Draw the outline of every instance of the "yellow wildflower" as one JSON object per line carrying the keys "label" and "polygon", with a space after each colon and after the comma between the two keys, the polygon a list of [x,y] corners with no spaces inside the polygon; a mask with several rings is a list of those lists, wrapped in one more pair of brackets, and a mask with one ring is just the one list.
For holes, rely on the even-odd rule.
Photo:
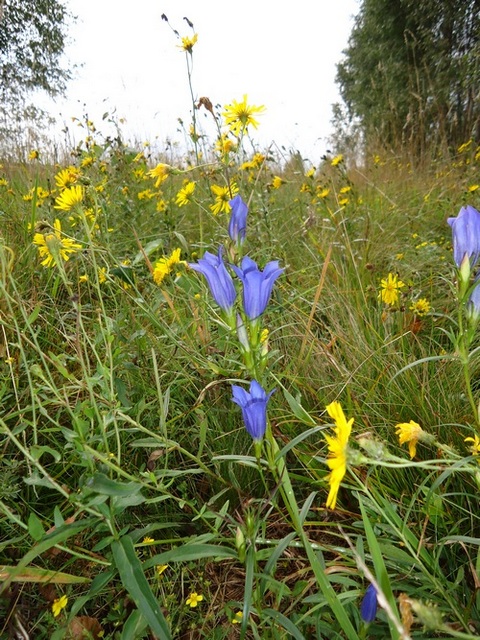
{"label": "yellow wildflower", "polygon": [[229,213],[231,209],[229,202],[239,191],[236,183],[231,183],[233,184],[225,186],[213,185],[210,187],[215,196],[215,203],[209,206],[214,216],[224,212]]}
{"label": "yellow wildflower", "polygon": [[196,183],[192,181],[188,181],[178,192],[176,198],[176,203],[179,207],[184,206],[191,202],[196,187]]}
{"label": "yellow wildflower", "polygon": [[395,305],[399,298],[399,290],[406,285],[400,280],[396,274],[389,273],[387,278],[381,280],[381,289],[379,293],[378,298],[386,304],[391,306]]}
{"label": "yellow wildflower", "polygon": [[282,178],[278,176],[274,176],[274,177],[271,184],[273,189],[279,189],[285,182]]}
{"label": "yellow wildflower", "polygon": [[136,197],[140,200],[149,200],[155,198],[156,194],[150,189],[146,189],[138,193]]}
{"label": "yellow wildflower", "polygon": [[60,189],[64,189],[70,186],[75,183],[78,179],[80,173],[77,168],[73,166],[70,166],[64,169],[63,169],[56,174],[55,179],[56,186]]}
{"label": "yellow wildflower", "polygon": [[35,160],[39,158],[40,154],[38,150],[31,150],[28,156],[29,161],[30,160]]}
{"label": "yellow wildflower", "polygon": [[329,453],[327,460],[327,464],[331,471],[328,477],[330,488],[325,507],[335,509],[340,484],[346,472],[347,464],[347,447],[354,418],[352,418],[347,422],[342,408],[339,402],[335,401],[326,407],[327,412],[334,421],[336,425],[334,429],[335,437],[326,434],[325,437],[328,447]]}
{"label": "yellow wildflower", "polygon": [[478,184],[473,184],[468,187],[468,192],[472,193],[473,192],[474,192],[480,188],[480,185]]}
{"label": "yellow wildflower", "polygon": [[56,264],[59,257],[65,261],[69,260],[71,254],[76,252],[83,247],[71,239],[62,236],[61,225],[60,221],[56,218],[52,232],[44,233],[34,233],[33,243],[37,246],[41,258],[43,258],[41,265],[47,267],[52,267]]}
{"label": "yellow wildflower", "polygon": [[68,601],[68,597],[65,595],[63,595],[59,598],[55,599],[52,605],[52,612],[55,618],[56,617],[60,614],[60,613],[67,605]]}
{"label": "yellow wildflower", "polygon": [[344,159],[343,154],[337,154],[331,161],[331,166],[335,167],[336,166],[343,162]]}
{"label": "yellow wildflower", "polygon": [[153,270],[153,277],[154,281],[157,285],[161,284],[166,276],[171,274],[175,265],[180,264],[185,264],[185,261],[180,261],[181,248],[176,248],[178,249],[173,250],[170,256],[164,256],[159,259],[156,263]]}
{"label": "yellow wildflower", "polygon": [[473,455],[480,455],[480,437],[476,434],[475,433],[474,437],[468,437],[464,439],[464,442],[470,442],[472,443],[471,447],[471,451]]}
{"label": "yellow wildflower", "polygon": [[327,197],[329,195],[330,191],[330,189],[326,188],[319,188],[317,191],[317,193],[318,197],[322,198],[322,199]]}
{"label": "yellow wildflower", "polygon": [[65,188],[60,195],[56,198],[54,208],[65,211],[69,211],[75,206],[81,203],[84,196],[84,191],[82,187],[78,185],[73,186]]}
{"label": "yellow wildflower", "polygon": [[35,198],[36,203],[39,207],[49,195],[49,191],[40,186],[32,187],[28,193],[22,196],[23,200],[27,202],[31,202]]}
{"label": "yellow wildflower", "polygon": [[159,163],[156,167],[147,172],[148,176],[156,179],[154,187],[157,188],[167,179],[170,172],[171,167],[167,164]]}
{"label": "yellow wildflower", "polygon": [[150,544],[154,542],[154,539],[149,536],[147,536],[143,538],[142,543],[145,544]]}
{"label": "yellow wildflower", "polygon": [[86,156],[81,160],[80,165],[82,168],[86,168],[94,164],[95,158],[92,156]]}
{"label": "yellow wildflower", "polygon": [[421,298],[411,304],[409,308],[414,314],[420,317],[427,315],[430,312],[431,308],[430,302],[425,298]]}
{"label": "yellow wildflower", "polygon": [[396,425],[396,435],[398,436],[400,445],[408,443],[410,457],[413,459],[416,453],[416,447],[419,439],[421,439],[424,432],[420,425],[412,420],[408,423],[400,423]]}
{"label": "yellow wildflower", "polygon": [[192,592],[189,596],[186,601],[186,604],[193,608],[197,607],[198,603],[202,601],[204,599],[202,595],[195,593],[197,592]]}
{"label": "yellow wildflower", "polygon": [[243,612],[241,611],[237,611],[234,616],[234,617],[231,621],[232,624],[239,624],[242,622],[243,616]]}
{"label": "yellow wildflower", "polygon": [[252,163],[252,168],[257,168],[261,167],[264,163],[266,159],[265,155],[257,152],[258,153],[255,153],[251,161]]}
{"label": "yellow wildflower", "polygon": [[225,123],[233,134],[238,136],[250,126],[250,125],[257,129],[259,123],[252,115],[262,113],[265,109],[264,105],[259,106],[247,105],[247,95],[245,93],[242,102],[238,102],[234,99],[231,104],[225,106],[225,111],[221,114],[225,119]]}
{"label": "yellow wildflower", "polygon": [[161,213],[165,211],[167,208],[167,204],[165,200],[161,199],[157,201],[156,206],[156,211]]}
{"label": "yellow wildflower", "polygon": [[106,276],[107,271],[105,267],[102,267],[98,269],[98,280],[99,284],[101,284],[105,283],[107,279],[107,274]]}
{"label": "yellow wildflower", "polygon": [[198,34],[195,34],[191,37],[186,36],[181,38],[182,42],[182,44],[178,46],[184,51],[191,54],[192,52],[193,47],[196,43],[198,39]]}
{"label": "yellow wildflower", "polygon": [[158,577],[162,575],[164,571],[168,568],[168,565],[164,564],[165,565],[157,565],[156,568],[156,572]]}
{"label": "yellow wildflower", "polygon": [[235,146],[234,142],[224,134],[216,140],[215,146],[216,150],[223,155],[227,154],[234,150]]}

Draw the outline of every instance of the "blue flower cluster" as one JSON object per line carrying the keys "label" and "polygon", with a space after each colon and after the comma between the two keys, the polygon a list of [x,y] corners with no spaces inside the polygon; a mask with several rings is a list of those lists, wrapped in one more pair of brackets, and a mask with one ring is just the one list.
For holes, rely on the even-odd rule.
{"label": "blue flower cluster", "polygon": [[[269,302],[275,281],[284,271],[276,260],[267,263],[262,271],[254,260],[246,255],[242,260],[240,266],[229,265],[242,285],[242,308],[247,321],[255,321],[264,313]],[[233,278],[223,259],[223,249],[221,245],[217,255],[207,252],[198,262],[188,265],[194,270],[204,275],[213,298],[229,319],[233,318],[237,292]],[[272,392],[267,394],[255,378],[251,383],[249,392],[236,385],[232,385],[233,401],[240,406],[247,431],[256,442],[263,438],[266,428],[266,407]],[[228,229],[231,240],[238,246],[242,245],[246,237],[248,206],[238,194],[229,203],[231,207],[231,216]]]}

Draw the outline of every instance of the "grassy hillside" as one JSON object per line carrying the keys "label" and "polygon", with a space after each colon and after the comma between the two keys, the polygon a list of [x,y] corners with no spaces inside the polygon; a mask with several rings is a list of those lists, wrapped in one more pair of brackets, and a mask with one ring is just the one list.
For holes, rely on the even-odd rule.
{"label": "grassy hillside", "polygon": [[[154,157],[149,146],[134,150],[118,139],[105,138],[88,119],[82,122],[85,136],[64,166],[48,164],[34,151],[27,161],[3,165],[0,172],[0,572],[2,579],[0,638],[9,638],[22,626],[35,638],[375,638],[480,637],[478,590],[480,523],[478,519],[479,444],[477,320],[452,256],[452,231],[446,220],[466,205],[479,206],[480,147],[469,141],[450,157],[438,157],[420,168],[384,152],[358,161],[333,155],[314,167],[296,155],[281,158],[275,149],[253,149],[248,136],[256,110],[245,103],[243,113],[234,107],[223,116],[204,103],[223,135],[218,141],[205,138],[196,124],[191,133],[191,152],[182,158]],[[197,266],[207,251],[217,258],[220,244],[223,264],[237,294],[233,305],[222,305]],[[260,267],[278,260],[271,296],[256,279],[251,292],[239,276],[246,255]],[[245,241],[229,237],[230,202],[238,193],[248,207]],[[248,305],[261,294],[269,300],[259,317],[249,317]],[[259,422],[265,432],[252,439],[243,418]],[[232,397],[246,392],[249,404],[244,413]],[[252,379],[271,397],[253,398]]]}

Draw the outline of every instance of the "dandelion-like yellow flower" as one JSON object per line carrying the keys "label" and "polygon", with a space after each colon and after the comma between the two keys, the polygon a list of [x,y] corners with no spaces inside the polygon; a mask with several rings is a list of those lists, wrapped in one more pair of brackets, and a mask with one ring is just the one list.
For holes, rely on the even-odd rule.
{"label": "dandelion-like yellow flower", "polygon": [[197,594],[197,592],[192,592],[189,596],[186,601],[186,604],[193,608],[197,607],[198,603],[202,601],[204,599],[202,594]]}
{"label": "dandelion-like yellow flower", "polygon": [[396,425],[396,435],[398,436],[400,445],[408,443],[410,457],[413,459],[416,454],[416,447],[419,440],[423,436],[424,432],[420,425],[412,420],[408,423],[400,423]]}
{"label": "dandelion-like yellow flower", "polygon": [[92,156],[86,156],[81,160],[80,165],[83,168],[87,168],[92,165],[93,165],[95,158]]}
{"label": "dandelion-like yellow flower", "polygon": [[181,188],[177,194],[176,199],[176,203],[179,207],[184,206],[192,202],[194,192],[196,187],[196,183],[192,181],[189,181]]}
{"label": "dandelion-like yellow flower", "polygon": [[35,160],[39,158],[40,154],[38,150],[31,150],[28,156],[29,161],[30,160]]}
{"label": "dandelion-like yellow flower", "polygon": [[467,190],[471,193],[474,192],[480,188],[480,185],[478,184],[473,184],[469,186]]}
{"label": "dandelion-like yellow flower", "polygon": [[157,188],[167,179],[171,169],[169,165],[161,163],[160,162],[157,166],[150,170],[147,174],[148,176],[156,179],[155,184],[155,188]]}
{"label": "dandelion-like yellow flower", "polygon": [[165,200],[161,199],[157,201],[156,206],[156,211],[160,213],[166,211],[167,207],[167,203]]}
{"label": "dandelion-like yellow flower", "polygon": [[182,44],[178,46],[184,51],[191,54],[192,52],[193,47],[196,43],[198,39],[198,34],[195,34],[191,37],[186,36],[181,38],[182,42]]}
{"label": "dandelion-like yellow flower", "polygon": [[282,178],[278,176],[274,176],[273,180],[272,181],[272,188],[277,189],[279,189],[285,182]]}
{"label": "dandelion-like yellow flower", "polygon": [[168,567],[169,566],[165,564],[163,565],[157,565],[156,568],[156,573],[158,577],[161,576]]}
{"label": "dandelion-like yellow flower", "polygon": [[215,196],[215,203],[209,206],[214,216],[224,212],[229,213],[231,209],[229,202],[234,196],[238,194],[239,190],[236,184],[234,182],[228,186],[212,185],[211,190]]}
{"label": "dandelion-like yellow flower", "polygon": [[474,437],[468,437],[464,439],[464,442],[470,442],[472,443],[471,448],[470,448],[473,455],[475,455],[479,456],[480,454],[480,437],[476,434],[475,433]]}
{"label": "dandelion-like yellow flower", "polygon": [[78,179],[80,173],[77,168],[73,166],[68,167],[58,172],[55,176],[55,183],[59,189],[64,189],[70,186],[75,183]]}
{"label": "dandelion-like yellow flower", "polygon": [[381,289],[379,293],[378,298],[386,304],[392,306],[396,304],[399,298],[399,290],[406,285],[400,280],[396,274],[389,273],[387,278],[381,280]]}
{"label": "dandelion-like yellow flower", "polygon": [[431,308],[430,302],[425,298],[421,298],[411,304],[409,308],[416,316],[422,317],[426,315],[430,312]]}
{"label": "dandelion-like yellow flower", "polygon": [[262,113],[265,109],[264,105],[259,106],[249,105],[247,103],[247,95],[244,94],[242,102],[238,102],[234,99],[231,104],[225,106],[225,111],[221,114],[225,119],[225,124],[233,134],[238,136],[250,126],[250,125],[257,129],[259,122],[252,116]]}
{"label": "dandelion-like yellow flower", "polygon": [[52,605],[52,612],[55,618],[56,617],[57,617],[63,609],[67,606],[68,602],[68,597],[65,595],[63,595],[59,598],[55,599]]}
{"label": "dandelion-like yellow flower", "polygon": [[145,544],[149,544],[154,543],[154,539],[152,537],[148,536],[147,536],[143,538],[142,543]]}
{"label": "dandelion-like yellow flower", "polygon": [[326,188],[322,188],[317,191],[317,193],[318,197],[324,199],[322,198],[326,198],[329,195],[330,191],[330,189]]}
{"label": "dandelion-like yellow flower", "polygon": [[216,140],[215,147],[220,154],[225,155],[231,152],[235,147],[235,143],[224,134]]}
{"label": "dandelion-like yellow flower", "polygon": [[342,163],[344,159],[343,154],[337,154],[331,161],[331,166],[335,167]]}
{"label": "dandelion-like yellow flower", "polygon": [[180,260],[181,249],[177,248],[168,256],[164,256],[159,259],[156,263],[153,270],[153,277],[154,281],[157,285],[161,284],[166,276],[171,274],[175,265],[180,264],[185,264],[185,261]]}
{"label": "dandelion-like yellow flower", "polygon": [[65,188],[60,195],[56,198],[54,208],[65,211],[70,211],[74,207],[82,202],[84,196],[84,192],[83,188],[79,185],[74,185],[74,186]]}
{"label": "dandelion-like yellow flower", "polygon": [[326,407],[327,412],[334,421],[336,425],[334,429],[335,436],[324,435],[326,440],[329,452],[327,460],[327,464],[331,471],[327,478],[330,486],[329,494],[327,498],[326,507],[333,509],[335,508],[338,493],[341,482],[346,472],[347,464],[347,447],[354,418],[352,418],[347,422],[342,408],[339,402],[335,401]]}
{"label": "dandelion-like yellow flower", "polygon": [[57,262],[58,258],[68,261],[71,254],[79,251],[83,247],[70,238],[62,236],[61,223],[57,218],[54,223],[53,232],[45,233],[34,233],[33,243],[37,246],[40,257],[43,258],[41,265],[47,267],[53,267]]}

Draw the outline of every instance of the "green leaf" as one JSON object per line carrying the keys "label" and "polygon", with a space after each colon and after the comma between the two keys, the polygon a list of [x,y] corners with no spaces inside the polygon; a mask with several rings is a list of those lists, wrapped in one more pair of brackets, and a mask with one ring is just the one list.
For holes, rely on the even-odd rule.
{"label": "green leaf", "polygon": [[104,474],[100,473],[96,473],[93,477],[88,480],[86,484],[89,489],[97,493],[110,496],[119,497],[126,497],[136,493],[139,493],[142,488],[141,483],[131,482],[122,482],[111,479]]}
{"label": "green leaf", "polygon": [[161,611],[159,603],[152,592],[143,572],[141,564],[135,552],[132,540],[129,536],[124,536],[120,540],[112,542],[112,550],[115,563],[123,584],[129,593],[139,610],[147,621],[153,633],[163,640],[167,640],[171,639],[170,631],[166,621]]}
{"label": "green leaf", "polygon": [[5,580],[10,577],[12,582],[46,583],[61,584],[76,584],[89,582],[89,578],[77,576],[53,570],[42,569],[35,567],[27,567],[20,572],[14,567],[2,565],[0,568],[0,580]]}
{"label": "green leaf", "polygon": [[279,625],[285,629],[295,640],[305,640],[305,638],[292,621],[285,616],[279,612],[275,610],[267,608],[268,609],[263,609],[262,614],[271,618]]}
{"label": "green leaf", "polygon": [[197,544],[193,543],[184,545],[154,556],[142,564],[145,569],[161,564],[167,564],[173,562],[183,562],[213,557],[218,558],[237,558],[237,552],[227,547],[222,547],[210,544]]}
{"label": "green leaf", "polygon": [[117,573],[115,569],[111,568],[106,571],[95,576],[86,595],[75,599],[70,610],[70,614],[73,618],[88,601],[95,597],[104,589]]}
{"label": "green leaf", "polygon": [[301,405],[299,401],[295,398],[283,387],[283,394],[289,405],[291,410],[298,419],[305,424],[311,426],[315,426],[316,422]]}
{"label": "green leaf", "polygon": [[28,529],[29,533],[34,540],[38,542],[44,535],[45,533],[43,525],[40,519],[36,515],[35,513],[31,512],[28,519]]}
{"label": "green leaf", "polygon": [[61,458],[61,453],[55,450],[48,446],[44,445],[42,446],[38,445],[34,445],[30,448],[30,452],[34,460],[38,460],[46,453],[50,454],[54,458],[55,462],[59,462]]}

